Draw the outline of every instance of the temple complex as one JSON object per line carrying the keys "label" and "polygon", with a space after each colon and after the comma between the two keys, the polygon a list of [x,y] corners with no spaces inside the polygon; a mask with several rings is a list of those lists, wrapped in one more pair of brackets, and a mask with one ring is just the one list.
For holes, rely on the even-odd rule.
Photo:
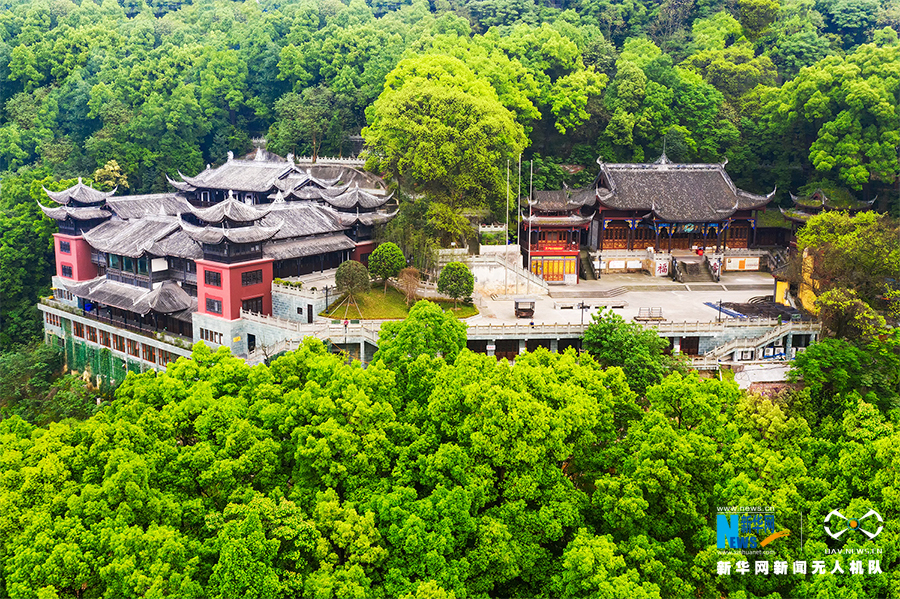
{"label": "temple complex", "polygon": [[[47,331],[64,342],[70,335],[151,363],[185,354],[184,348],[201,339],[212,345],[228,345],[237,356],[252,351],[254,334],[240,323],[244,314],[273,315],[272,280],[332,269],[350,258],[364,262],[374,248],[374,227],[390,220],[396,214],[387,210],[390,199],[381,180],[348,165],[301,165],[261,150],[245,159],[235,159],[231,153],[223,165],[169,182],[175,190],[169,193],[127,196],[98,191],[81,182],[62,192],[45,191],[53,206],[40,205],[45,215],[59,222],[59,232],[54,235],[57,270],[53,282],[55,301],[87,317],[75,320],[43,303]],[[312,317],[312,306],[302,316],[304,321]],[[144,338],[129,337],[125,332],[139,332]]]}
{"label": "temple complex", "polygon": [[715,252],[753,248],[757,243],[757,215],[773,199],[774,191],[766,195],[751,194],[736,187],[725,170],[725,164],[674,164],[664,154],[652,164],[616,164],[597,161],[601,171],[588,189],[535,192],[529,203],[530,213],[522,216],[524,233],[530,230],[527,258],[531,271],[549,282],[577,283],[579,247],[605,254],[650,250],[668,253],[679,250],[709,249]]}

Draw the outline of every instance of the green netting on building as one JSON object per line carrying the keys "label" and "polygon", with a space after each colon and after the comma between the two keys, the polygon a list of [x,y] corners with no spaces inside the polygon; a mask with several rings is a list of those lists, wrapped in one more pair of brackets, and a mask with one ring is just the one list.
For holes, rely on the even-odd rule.
{"label": "green netting on building", "polygon": [[98,377],[101,389],[109,390],[115,387],[125,379],[128,372],[140,373],[144,371],[144,367],[140,361],[125,359],[112,353],[109,349],[96,347],[76,339],[66,329],[65,345],[66,363],[69,370],[87,372],[93,377]]}

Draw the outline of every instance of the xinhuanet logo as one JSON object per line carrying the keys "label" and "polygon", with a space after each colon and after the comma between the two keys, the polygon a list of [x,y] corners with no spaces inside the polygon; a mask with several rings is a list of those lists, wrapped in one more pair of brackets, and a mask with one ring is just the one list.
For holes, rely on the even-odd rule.
{"label": "xinhuanet logo", "polygon": [[719,509],[717,516],[717,549],[748,550],[753,550],[765,547],[774,541],[790,534],[790,530],[784,529],[776,532],[776,526],[774,508],[750,507],[752,508],[731,507]]}

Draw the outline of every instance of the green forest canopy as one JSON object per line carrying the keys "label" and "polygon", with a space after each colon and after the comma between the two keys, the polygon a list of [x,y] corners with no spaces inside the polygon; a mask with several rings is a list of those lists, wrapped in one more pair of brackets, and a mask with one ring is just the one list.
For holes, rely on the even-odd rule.
{"label": "green forest canopy", "polygon": [[[813,346],[798,363],[798,374],[811,382],[804,390],[768,397],[742,393],[733,382],[674,373],[637,396],[618,367],[603,369],[588,354],[536,352],[518,356],[514,365],[465,350],[465,326],[433,304],[420,301],[406,320],[383,328],[377,355],[367,369],[346,363],[314,339],[269,365],[250,367],[223,348],[215,352],[198,343],[191,360],[181,359],[162,372],[127,376],[114,401],[89,418],[36,427],[16,417],[0,421],[0,595],[18,599],[41,597],[168,597],[451,598],[724,597],[760,598],[809,596],[887,598],[896,582],[900,481],[895,465],[900,458],[896,408],[899,334],[885,332],[863,347],[835,338]],[[716,550],[716,509],[723,505],[773,505],[780,529],[805,530],[770,545],[769,561],[814,560],[833,547],[868,547],[860,534],[836,544],[825,536],[820,519],[837,507],[858,515],[874,507],[887,523],[877,542],[883,575],[849,576],[850,555],[828,555],[826,563],[840,562],[846,575],[717,576],[717,561],[737,562],[741,555]],[[848,384],[850,370],[878,369],[867,386]]]}
{"label": "green forest canopy", "polygon": [[[588,184],[596,172],[594,161],[651,161],[665,149],[675,161],[724,161],[739,187],[762,193],[777,185],[780,195],[817,182],[878,202],[880,210],[897,208],[900,85],[894,71],[900,57],[898,0],[777,1],[563,0],[550,6],[528,0],[277,1],[82,0],[0,0],[0,315],[0,347],[35,338],[40,329],[33,303],[48,290],[52,228],[34,205],[42,196],[41,185],[61,189],[59,181],[82,176],[102,188],[139,194],[167,190],[166,176],[191,175],[225,159],[227,151],[249,152],[254,138],[267,137],[269,148],[282,154],[347,155],[359,150],[350,136],[362,133],[374,150],[367,165],[424,200],[407,202],[388,237],[416,256],[427,256],[436,239],[459,237],[461,230],[440,206],[482,206],[503,214],[506,161],[533,160],[536,190]],[[571,175],[560,164],[586,167]]]}

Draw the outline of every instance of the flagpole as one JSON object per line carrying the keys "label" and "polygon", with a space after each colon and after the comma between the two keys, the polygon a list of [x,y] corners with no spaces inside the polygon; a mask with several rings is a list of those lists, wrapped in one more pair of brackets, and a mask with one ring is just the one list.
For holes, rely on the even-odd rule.
{"label": "flagpole", "polygon": [[[521,203],[521,153],[520,153],[518,165],[518,180],[517,203],[517,208],[516,217],[518,225],[517,226],[517,243],[520,248],[520,256],[517,260],[520,264],[521,260]],[[517,274],[516,281],[516,294],[519,295],[519,283],[521,276]]]}
{"label": "flagpole", "polygon": [[507,183],[506,206],[506,218],[505,241],[504,262],[505,260],[505,281],[504,294],[508,296],[508,286],[509,264],[508,260],[509,234],[508,228],[509,224],[509,202],[510,184],[509,180],[510,174],[510,161],[508,157],[507,164]]}
{"label": "flagpole", "polygon": [[[531,257],[531,252],[530,243],[532,223],[532,210],[533,188],[533,158],[530,162],[530,174],[529,197],[528,201],[529,211],[528,232],[526,240],[528,249],[528,261],[527,268],[530,273],[532,268]],[[530,295],[530,277],[528,278],[528,292]]]}

